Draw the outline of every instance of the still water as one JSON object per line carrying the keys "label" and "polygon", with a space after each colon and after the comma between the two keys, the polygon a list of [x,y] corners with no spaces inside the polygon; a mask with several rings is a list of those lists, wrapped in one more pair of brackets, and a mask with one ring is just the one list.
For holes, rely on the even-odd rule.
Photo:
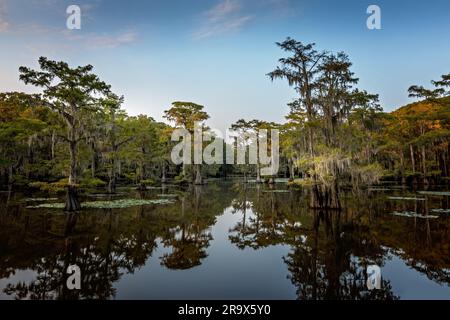
{"label": "still water", "polygon": [[[424,192],[391,186],[383,186],[357,192],[350,190],[341,190],[342,211],[320,211],[308,209],[309,190],[290,190],[282,183],[273,187],[229,181],[210,183],[204,186],[183,188],[171,186],[142,193],[126,189],[112,199],[168,199],[171,203],[154,204],[114,209],[85,209],[77,215],[69,215],[56,208],[29,208],[37,205],[58,202],[58,199],[39,199],[37,195],[13,194],[7,202],[7,194],[0,194],[0,299],[288,299],[450,299],[450,194],[444,190]],[[71,291],[66,288],[67,267],[75,264],[81,269],[81,291]],[[381,290],[369,290],[367,286],[367,266],[376,265],[381,268]],[[106,200],[105,195],[89,195],[84,201]]]}

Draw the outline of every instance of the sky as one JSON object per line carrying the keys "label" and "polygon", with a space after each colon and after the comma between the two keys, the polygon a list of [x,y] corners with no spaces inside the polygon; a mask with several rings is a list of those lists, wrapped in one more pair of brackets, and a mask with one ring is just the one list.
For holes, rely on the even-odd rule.
{"label": "sky", "polygon": [[[92,64],[100,78],[111,85],[115,93],[125,96],[124,107],[130,115],[147,114],[159,121],[173,101],[191,101],[203,105],[212,118],[207,122],[210,127],[223,130],[240,118],[282,122],[288,111],[287,103],[296,97],[295,91],[281,80],[272,83],[266,74],[277,67],[277,60],[285,55],[275,44],[289,36],[305,43],[315,42],[318,50],[345,51],[353,63],[352,69],[360,80],[358,87],[380,95],[381,105],[388,112],[412,101],[407,97],[407,88],[412,84],[429,85],[430,81],[450,72],[450,0],[411,1],[407,0],[207,0],[126,0],[0,0],[0,91],[38,92],[38,90],[19,82],[18,68],[22,65],[37,68],[37,59],[42,55],[54,60],[63,60],[74,66]],[[69,5],[78,5],[81,9],[81,30],[68,30],[66,26],[67,15],[66,10]],[[369,30],[366,26],[368,5],[378,5],[381,10],[381,30]]]}

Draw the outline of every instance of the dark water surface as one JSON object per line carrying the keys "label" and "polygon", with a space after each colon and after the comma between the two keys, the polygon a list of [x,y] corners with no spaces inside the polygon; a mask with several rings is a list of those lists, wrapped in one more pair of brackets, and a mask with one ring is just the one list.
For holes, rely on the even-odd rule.
{"label": "dark water surface", "polygon": [[[272,187],[250,184],[246,186],[235,182],[214,182],[202,187],[155,189],[142,194],[129,190],[121,190],[120,198],[171,199],[173,204],[155,204],[119,209],[86,209],[77,215],[67,215],[60,209],[26,207],[57,201],[53,200],[30,201],[30,196],[14,194],[7,203],[6,194],[0,194],[0,299],[80,299],[90,298],[113,299],[450,299],[450,198],[445,188],[438,193],[421,194],[417,191],[385,186],[358,193],[341,191],[343,210],[326,212],[308,209],[309,190],[289,191],[283,183]],[[80,291],[70,291],[65,287],[67,266],[75,264],[81,268],[82,286]],[[367,270],[368,265],[381,266],[382,281],[380,290],[367,290]],[[105,200],[100,196],[87,201]]]}

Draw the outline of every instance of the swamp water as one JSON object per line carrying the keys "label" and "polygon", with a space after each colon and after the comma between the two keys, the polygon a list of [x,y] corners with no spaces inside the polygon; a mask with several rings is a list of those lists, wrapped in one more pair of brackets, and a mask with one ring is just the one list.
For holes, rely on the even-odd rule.
{"label": "swamp water", "polygon": [[[82,201],[89,204],[78,214],[65,214],[60,208],[61,199],[47,199],[41,195],[12,194],[8,202],[6,193],[0,193],[0,299],[84,299],[89,298],[112,299],[450,299],[450,194],[447,189],[423,192],[387,186],[374,187],[359,194],[341,190],[342,211],[321,211],[308,209],[309,190],[288,190],[282,182],[272,187],[253,184],[244,185],[236,181],[212,182],[205,186],[182,188],[173,186],[163,189],[156,188],[143,193],[123,189],[118,196],[91,195]],[[81,269],[81,291],[71,291],[66,288],[67,267],[75,264]],[[367,290],[367,266],[378,265],[381,269],[381,290]]]}

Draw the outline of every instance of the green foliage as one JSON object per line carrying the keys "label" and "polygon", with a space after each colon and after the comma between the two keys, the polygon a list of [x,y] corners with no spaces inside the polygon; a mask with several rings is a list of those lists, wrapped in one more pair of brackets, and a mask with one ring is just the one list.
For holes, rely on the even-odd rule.
{"label": "green foliage", "polygon": [[106,182],[98,178],[82,178],[80,182],[80,186],[83,188],[95,188],[104,187],[106,184]]}
{"label": "green foliage", "polygon": [[68,179],[63,179],[56,182],[51,183],[47,182],[38,182],[40,181],[35,182],[31,182],[29,185],[30,187],[38,189],[41,191],[51,193],[58,193],[65,192],[69,184],[68,183]]}
{"label": "green foliage", "polygon": [[155,183],[155,180],[151,179],[147,179],[143,180],[140,180],[140,184],[142,184],[148,186],[155,185],[156,181]]}
{"label": "green foliage", "polygon": [[175,123],[176,126],[184,128],[190,131],[194,130],[194,122],[203,122],[209,118],[209,115],[203,110],[204,106],[200,105],[190,102],[181,102],[177,101],[172,103],[172,107],[166,111],[164,117],[170,121]]}

